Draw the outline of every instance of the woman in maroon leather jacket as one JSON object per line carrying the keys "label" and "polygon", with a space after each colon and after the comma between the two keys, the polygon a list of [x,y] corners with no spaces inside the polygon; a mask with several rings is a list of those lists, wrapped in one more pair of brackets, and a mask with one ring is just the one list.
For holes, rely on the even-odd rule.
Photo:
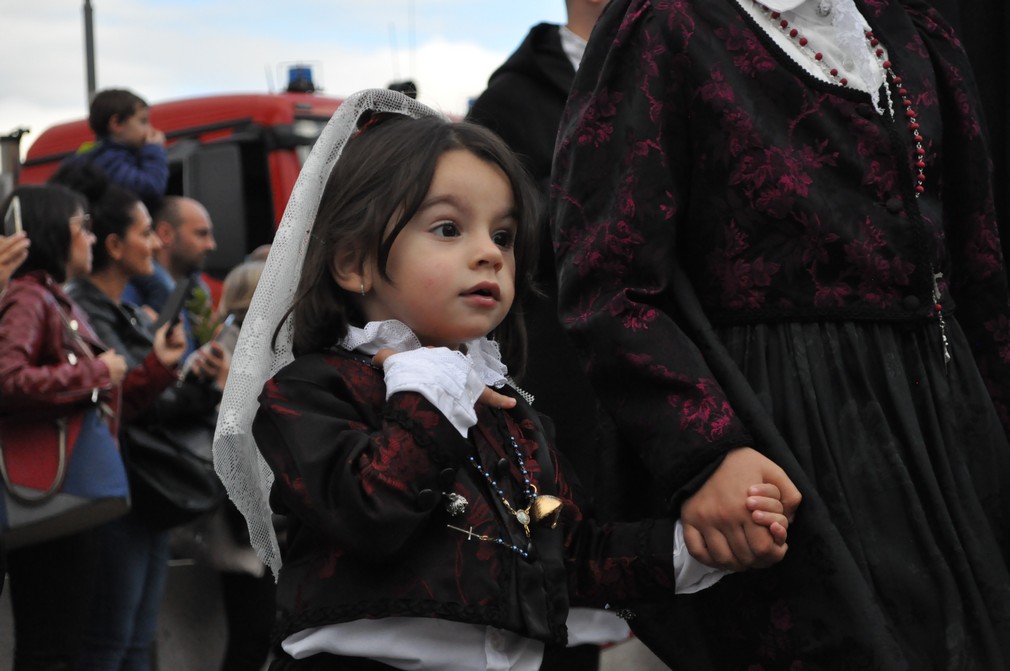
{"label": "woman in maroon leather jacket", "polygon": [[[173,369],[183,349],[161,338],[143,364],[127,372],[125,357],[107,349],[95,334],[84,312],[63,292],[62,282],[91,272],[93,236],[83,197],[63,186],[20,186],[2,207],[5,213],[16,196],[20,201],[24,229],[31,243],[27,257],[0,299],[0,416],[27,415],[37,418],[65,415],[92,401],[96,392],[116,409],[117,387],[122,386],[127,402],[118,411],[119,419],[138,413],[175,379]],[[69,669],[73,666],[98,564],[98,547],[94,531],[87,531],[10,552],[7,558],[16,631],[14,670]],[[76,322],[79,339],[74,338],[65,324]]]}

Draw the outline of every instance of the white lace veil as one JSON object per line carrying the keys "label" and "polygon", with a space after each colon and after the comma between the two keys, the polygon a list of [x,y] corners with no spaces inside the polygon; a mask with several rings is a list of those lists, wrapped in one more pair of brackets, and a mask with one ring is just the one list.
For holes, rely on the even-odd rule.
{"label": "white lace veil", "polygon": [[322,132],[301,171],[280,224],[238,340],[221,404],[213,447],[214,465],[232,500],[246,519],[252,545],[260,559],[277,575],[282,563],[272,523],[269,495],[274,476],[260,455],[251,433],[251,425],[258,407],[257,399],[265,382],[292,359],[292,319],[288,317],[279,333],[275,349],[271,346],[275,329],[292,305],[320,199],[327,180],[347,141],[357,129],[357,122],[364,111],[400,113],[416,118],[442,115],[400,93],[384,89],[369,89],[355,94],[344,101]]}

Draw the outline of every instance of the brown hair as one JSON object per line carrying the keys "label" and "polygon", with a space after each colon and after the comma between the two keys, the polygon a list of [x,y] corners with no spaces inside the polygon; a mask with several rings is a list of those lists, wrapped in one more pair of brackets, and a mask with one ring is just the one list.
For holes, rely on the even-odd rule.
{"label": "brown hair", "polygon": [[37,270],[44,270],[59,284],[66,280],[66,268],[70,255],[72,241],[69,218],[78,210],[87,211],[87,202],[83,196],[63,186],[55,185],[22,185],[9,195],[0,208],[0,214],[5,215],[15,197],[19,198],[24,230],[31,243],[26,260],[12,273],[15,278]]}
{"label": "brown hair", "polygon": [[[490,336],[499,342],[505,362],[517,375],[524,367],[526,355],[525,331],[520,300],[531,288],[537,245],[537,195],[531,180],[517,158],[497,135],[475,124],[431,118],[416,119],[396,114],[372,116],[361,126],[365,129],[350,139],[328,178],[313,227],[313,242],[307,252],[293,308],[294,322],[293,350],[296,356],[330,347],[347,334],[348,325],[364,326],[365,319],[356,293],[341,289],[330,272],[334,254],[348,254],[363,265],[373,257],[382,276],[388,280],[386,265],[393,242],[420,207],[430,187],[438,160],[448,150],[463,149],[503,170],[511,186],[518,225],[514,246],[516,262],[516,297],[511,311]],[[395,223],[387,236],[384,231],[395,216]]]}
{"label": "brown hair", "polygon": [[236,322],[240,324],[244,319],[265,265],[265,261],[257,260],[243,262],[236,266],[228,273],[223,282],[221,296],[218,308],[218,317],[224,319],[229,313],[235,315]]}
{"label": "brown hair", "polygon": [[123,121],[133,116],[137,111],[149,107],[145,100],[128,90],[122,89],[108,89],[97,92],[91,101],[89,115],[89,126],[99,140],[109,136],[109,125],[112,119],[117,117]]}

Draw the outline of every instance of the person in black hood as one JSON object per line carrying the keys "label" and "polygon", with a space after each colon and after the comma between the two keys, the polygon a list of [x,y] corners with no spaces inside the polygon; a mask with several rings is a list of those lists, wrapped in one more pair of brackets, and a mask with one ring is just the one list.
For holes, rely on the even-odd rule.
{"label": "person in black hood", "polygon": [[[532,27],[520,45],[490,77],[486,90],[474,101],[466,119],[480,124],[500,135],[522,161],[546,203],[556,136],[568,93],[593,26],[607,4],[605,0],[566,0],[567,24],[540,23]],[[614,510],[608,485],[597,477],[601,461],[609,465],[617,453],[608,429],[610,421],[596,413],[587,417],[586,408],[598,408],[598,403],[557,318],[557,286],[553,250],[548,225],[542,226],[535,286],[542,294],[528,294],[523,305],[528,333],[539,345],[529,353],[529,365],[522,384],[535,395],[535,406],[554,420],[558,446],[586,487],[589,498],[600,503],[600,514]],[[569,617],[568,627],[577,636],[582,632],[591,643],[617,639],[628,633],[623,622],[589,611]],[[542,669],[565,668],[595,669],[599,664],[599,646],[588,643],[545,658]],[[576,619],[586,617],[582,627]]]}
{"label": "person in black hood", "polygon": [[520,158],[538,184],[545,189],[549,178],[555,140],[562,111],[573,79],[591,30],[606,4],[605,0],[566,0],[568,21],[566,25],[543,23],[533,26],[520,46],[490,77],[487,89],[474,102],[468,114],[468,120],[479,123],[499,134]]}

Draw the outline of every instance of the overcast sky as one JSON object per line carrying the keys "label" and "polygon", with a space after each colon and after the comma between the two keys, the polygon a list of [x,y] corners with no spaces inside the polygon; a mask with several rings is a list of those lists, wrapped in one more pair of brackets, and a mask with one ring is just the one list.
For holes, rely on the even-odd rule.
{"label": "overcast sky", "polygon": [[[300,61],[314,65],[316,81],[328,94],[341,97],[363,88],[387,86],[393,80],[411,78],[417,83],[422,101],[448,113],[465,113],[467,100],[481,92],[490,73],[514,50],[531,26],[542,21],[561,23],[565,17],[563,0],[93,0],[97,88],[122,87],[132,89],[151,103],[209,93],[262,92],[284,88],[287,65]],[[0,0],[0,135],[24,126],[32,130],[23,140],[23,150],[50,124],[86,116],[86,80],[84,55],[83,0]]]}

